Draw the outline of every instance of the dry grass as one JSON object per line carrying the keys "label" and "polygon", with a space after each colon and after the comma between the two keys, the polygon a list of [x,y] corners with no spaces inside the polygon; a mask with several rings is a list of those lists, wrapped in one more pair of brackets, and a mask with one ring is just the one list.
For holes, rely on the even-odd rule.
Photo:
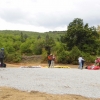
{"label": "dry grass", "polygon": [[[17,68],[21,66],[39,66],[39,65],[43,67],[43,68],[47,68],[48,66],[48,64],[46,63],[13,63],[11,64],[7,63],[6,66],[7,64],[7,68],[12,67],[12,68],[17,67]],[[78,65],[64,64],[55,64],[55,68],[78,68]]]}
{"label": "dry grass", "polygon": [[57,95],[51,94],[41,93],[37,91],[27,92],[21,91],[14,89],[6,87],[0,87],[0,100],[100,100],[100,99],[88,98],[78,95],[67,95],[69,94],[63,95]]}

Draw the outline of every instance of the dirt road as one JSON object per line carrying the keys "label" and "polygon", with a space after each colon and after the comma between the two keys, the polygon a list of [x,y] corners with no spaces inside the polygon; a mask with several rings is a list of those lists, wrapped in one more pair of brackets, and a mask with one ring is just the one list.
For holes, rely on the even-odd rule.
{"label": "dirt road", "polygon": [[[78,95],[68,95],[70,94],[63,95],[51,94],[41,93],[37,91],[27,92],[21,91],[7,87],[0,87],[0,100],[100,100],[100,97],[99,99],[89,98]],[[46,65],[48,64],[26,64],[21,63],[19,64],[7,64],[7,68],[12,67],[13,69],[13,67],[28,66],[36,65],[40,65],[44,67],[48,66]],[[71,67],[72,68],[76,68],[79,66],[75,65],[65,65]],[[62,66],[64,65],[60,65],[58,66]]]}

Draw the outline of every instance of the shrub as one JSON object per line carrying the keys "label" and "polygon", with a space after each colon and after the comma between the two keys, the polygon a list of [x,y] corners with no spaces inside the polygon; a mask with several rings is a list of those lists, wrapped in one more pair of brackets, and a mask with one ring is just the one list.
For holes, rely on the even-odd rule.
{"label": "shrub", "polygon": [[67,56],[65,51],[64,50],[58,54],[57,59],[58,63],[66,63],[67,62],[66,59]]}
{"label": "shrub", "polygon": [[70,59],[70,63],[74,64],[78,64],[78,58],[81,54],[81,52],[75,45],[72,50],[71,49],[69,57]]}
{"label": "shrub", "polygon": [[6,58],[6,61],[9,62],[15,62],[16,63],[21,61],[21,54],[17,53],[12,53],[14,54],[8,54]]}
{"label": "shrub", "polygon": [[44,47],[42,50],[42,62],[48,61],[47,60],[47,52]]}

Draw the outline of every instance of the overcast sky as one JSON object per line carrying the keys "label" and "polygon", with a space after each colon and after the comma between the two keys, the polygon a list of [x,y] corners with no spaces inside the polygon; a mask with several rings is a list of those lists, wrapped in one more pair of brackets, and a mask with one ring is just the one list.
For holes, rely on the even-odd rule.
{"label": "overcast sky", "polygon": [[87,23],[90,25],[88,26],[96,26],[100,25],[100,0],[0,0],[0,30],[16,30],[33,31],[38,32],[55,31],[62,31],[67,30],[67,27],[71,21],[72,22],[75,18],[79,18],[83,19],[84,24]]}

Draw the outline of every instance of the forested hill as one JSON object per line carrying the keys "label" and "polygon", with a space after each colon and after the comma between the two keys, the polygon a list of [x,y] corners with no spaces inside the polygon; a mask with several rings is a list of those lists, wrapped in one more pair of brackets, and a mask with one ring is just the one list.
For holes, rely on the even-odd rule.
{"label": "forested hill", "polygon": [[32,36],[36,37],[40,36],[43,37],[47,35],[47,34],[51,36],[49,37],[57,38],[62,35],[66,33],[66,31],[56,31],[42,32],[43,33],[39,32],[35,32],[27,31],[13,30],[1,30],[0,33],[1,34],[7,35],[6,34],[8,35],[15,34],[15,35],[20,34],[26,34],[28,36],[32,35]]}
{"label": "forested hill", "polygon": [[2,46],[5,50],[5,60],[9,62],[17,62],[21,61],[21,59],[22,55],[26,55],[28,56],[35,55],[39,55],[43,54],[43,52],[45,53],[46,51],[43,51],[43,48],[46,48],[44,49],[48,51],[47,49],[49,48],[47,47],[53,48],[54,46],[55,44],[56,46],[57,41],[60,41],[61,37],[65,35],[66,31],[53,31],[41,33],[37,32],[24,31],[20,31],[19,29],[19,31],[15,30],[16,31],[12,30],[3,30],[1,31],[0,32],[0,48],[2,48]]}
{"label": "forested hill", "polygon": [[83,56],[86,62],[94,62],[96,56],[100,56],[100,31],[95,27],[89,27],[88,23],[84,24],[83,20],[78,18],[76,18],[71,22],[70,22],[68,26],[66,31],[53,31],[41,33],[37,32],[21,31],[14,31],[8,30],[0,31],[0,48],[2,48],[2,46],[5,50],[5,60],[7,61],[20,62],[23,55],[27,56],[38,55],[42,55],[44,61],[45,59],[46,61],[48,53],[49,54],[52,53],[55,55],[56,55],[56,61],[60,63],[72,63],[77,64],[77,60],[80,55]]}

